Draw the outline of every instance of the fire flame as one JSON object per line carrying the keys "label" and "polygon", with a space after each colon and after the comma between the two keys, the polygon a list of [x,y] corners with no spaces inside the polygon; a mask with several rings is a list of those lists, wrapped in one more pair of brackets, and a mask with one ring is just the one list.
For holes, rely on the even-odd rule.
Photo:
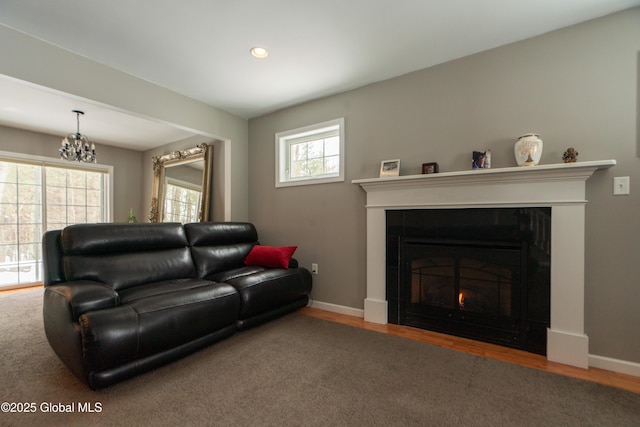
{"label": "fire flame", "polygon": [[463,292],[459,292],[458,300],[459,306],[460,308],[464,308],[464,296]]}

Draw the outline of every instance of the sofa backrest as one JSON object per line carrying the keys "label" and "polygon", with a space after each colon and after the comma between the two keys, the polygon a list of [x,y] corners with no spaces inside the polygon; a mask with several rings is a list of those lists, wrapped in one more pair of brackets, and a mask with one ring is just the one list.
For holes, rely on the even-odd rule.
{"label": "sofa backrest", "polygon": [[61,264],[66,280],[90,280],[105,283],[115,290],[119,290],[145,283],[182,278],[195,277],[195,268],[191,256],[184,228],[181,223],[144,223],[126,224],[110,223],[108,224],[80,224],[68,226],[61,231],[59,239],[62,256]]}
{"label": "sofa backrest", "polygon": [[258,241],[257,231],[253,224],[244,222],[205,222],[201,223],[190,223],[184,225],[188,241],[191,246],[192,255],[196,268],[198,277],[205,278],[215,273],[243,267],[245,258]]}

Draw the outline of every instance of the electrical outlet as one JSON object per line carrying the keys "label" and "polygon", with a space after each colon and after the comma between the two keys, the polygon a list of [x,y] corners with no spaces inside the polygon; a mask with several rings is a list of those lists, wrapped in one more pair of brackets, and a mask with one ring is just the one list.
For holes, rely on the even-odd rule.
{"label": "electrical outlet", "polygon": [[613,195],[630,195],[630,179],[627,175],[626,177],[614,177],[613,182]]}
{"label": "electrical outlet", "polygon": [[312,263],[311,266],[311,273],[314,274],[318,274],[318,264],[316,263]]}

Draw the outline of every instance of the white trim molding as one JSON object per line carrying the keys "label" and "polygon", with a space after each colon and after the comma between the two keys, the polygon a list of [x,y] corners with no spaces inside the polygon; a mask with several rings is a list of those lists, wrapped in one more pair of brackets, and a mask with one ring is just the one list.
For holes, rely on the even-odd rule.
{"label": "white trim molding", "polygon": [[631,362],[602,356],[593,355],[589,355],[589,366],[592,367],[606,370],[630,375],[640,377],[640,363]]}
{"label": "white trim molding", "polygon": [[351,316],[360,318],[364,318],[364,310],[345,306],[328,303],[314,300],[310,300],[308,306],[309,307],[315,308],[327,311]]}

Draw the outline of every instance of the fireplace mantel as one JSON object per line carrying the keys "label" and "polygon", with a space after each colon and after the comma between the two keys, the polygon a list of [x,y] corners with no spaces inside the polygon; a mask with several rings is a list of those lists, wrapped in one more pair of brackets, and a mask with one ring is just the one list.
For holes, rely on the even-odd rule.
{"label": "fireplace mantel", "polygon": [[615,159],[574,163],[489,169],[355,180],[367,193],[367,297],[364,302],[364,320],[387,324],[386,277],[385,267],[386,263],[386,210],[401,209],[474,208],[491,207],[552,207],[551,254],[551,325],[547,334],[547,358],[552,361],[588,368],[588,338],[584,333],[584,269],[586,181],[597,170],[610,168],[616,165]]}

